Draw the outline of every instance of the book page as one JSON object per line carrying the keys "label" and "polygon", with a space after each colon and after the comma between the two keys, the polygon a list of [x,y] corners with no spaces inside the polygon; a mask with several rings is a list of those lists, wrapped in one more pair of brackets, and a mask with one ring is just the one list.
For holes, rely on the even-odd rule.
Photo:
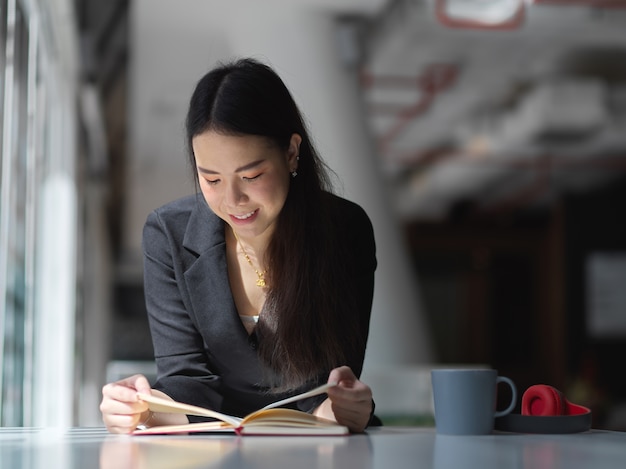
{"label": "book page", "polygon": [[202,422],[174,425],[164,425],[151,427],[144,429],[138,429],[132,432],[133,435],[147,435],[166,434],[185,433],[208,432],[212,433],[216,432],[223,433],[233,433],[236,427],[228,423],[221,421],[216,421],[212,422]]}
{"label": "book page", "polygon": [[[180,413],[188,415],[201,416],[219,419],[232,425],[236,426],[243,420],[237,417],[231,416],[212,410],[188,404],[186,404],[142,393],[138,393],[138,397],[142,400],[149,403],[149,409],[154,412],[175,413]],[[327,383],[304,393],[272,403],[264,407],[261,410],[271,409],[277,407],[303,399],[324,393],[330,388],[338,384],[333,382]],[[252,413],[255,414],[260,411]]]}
{"label": "book page", "polygon": [[262,409],[245,417],[241,422],[241,426],[257,425],[266,425],[271,424],[295,426],[336,426],[336,422],[318,417],[308,413],[292,409]]}
{"label": "book page", "polygon": [[[176,425],[156,426],[136,431],[132,434],[149,434],[195,432],[234,431],[244,425],[278,426],[285,429],[279,432],[291,433],[286,428],[291,427],[307,428],[324,427],[337,427],[333,432],[342,434],[348,429],[338,425],[334,422],[294,409],[274,409],[276,407],[321,394],[337,384],[333,382],[325,384],[304,393],[272,403],[265,407],[248,415],[243,419],[218,412],[213,410],[200,407],[142,393],[138,393],[138,397],[149,404],[149,408],[152,412],[175,413],[213,418],[219,420],[218,422],[205,422]],[[279,430],[274,429],[273,434]]]}
{"label": "book page", "polygon": [[279,436],[288,436],[292,437],[303,436],[312,436],[316,437],[325,436],[345,436],[351,434],[348,428],[340,425],[318,426],[296,426],[268,425],[250,426],[246,425],[237,429],[236,432],[239,435],[256,435]]}
{"label": "book page", "polygon": [[182,403],[141,393],[138,393],[138,397],[149,404],[149,409],[154,412],[175,413],[179,413],[188,415],[201,416],[219,419],[235,427],[239,425],[241,419],[237,417],[231,416],[197,406]]}
{"label": "book page", "polygon": [[330,382],[313,389],[307,392],[301,393],[301,394],[272,403],[262,408],[262,410],[269,409],[282,406],[283,405],[301,400],[306,398],[315,396],[324,393],[332,387],[337,386],[337,382]]}

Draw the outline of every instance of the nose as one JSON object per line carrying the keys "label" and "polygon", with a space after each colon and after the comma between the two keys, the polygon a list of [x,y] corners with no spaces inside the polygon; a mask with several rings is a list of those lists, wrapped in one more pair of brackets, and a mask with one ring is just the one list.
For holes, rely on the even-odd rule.
{"label": "nose", "polygon": [[226,193],[226,201],[229,206],[236,206],[246,202],[248,198],[245,191],[240,182],[232,182],[228,187]]}

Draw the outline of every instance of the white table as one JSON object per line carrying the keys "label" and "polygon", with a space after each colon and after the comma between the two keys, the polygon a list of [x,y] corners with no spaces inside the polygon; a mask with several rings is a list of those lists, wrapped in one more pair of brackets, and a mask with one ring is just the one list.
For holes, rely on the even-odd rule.
{"label": "white table", "polygon": [[0,428],[0,467],[4,469],[91,469],[136,469],[247,468],[392,469],[414,468],[458,469],[531,469],[578,468],[607,469],[626,468],[626,433],[595,430],[569,435],[542,435],[498,433],[492,435],[463,437],[438,435],[430,428],[385,427],[371,430],[366,434],[343,437],[241,437],[226,435],[162,436],[130,436],[112,435],[100,428],[52,429]]}

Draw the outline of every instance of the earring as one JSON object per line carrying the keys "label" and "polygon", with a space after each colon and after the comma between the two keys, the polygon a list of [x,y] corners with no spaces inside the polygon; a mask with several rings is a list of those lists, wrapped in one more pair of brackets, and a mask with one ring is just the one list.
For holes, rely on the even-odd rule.
{"label": "earring", "polygon": [[[298,174],[296,170],[298,168],[295,168],[291,173],[292,178],[295,178],[297,175]],[[300,158],[299,157],[298,155],[296,159],[297,161],[298,162]]]}

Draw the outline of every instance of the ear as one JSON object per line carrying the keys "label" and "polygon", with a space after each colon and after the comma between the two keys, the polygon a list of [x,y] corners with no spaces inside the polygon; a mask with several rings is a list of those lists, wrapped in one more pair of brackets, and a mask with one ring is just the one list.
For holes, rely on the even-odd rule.
{"label": "ear", "polygon": [[288,167],[290,172],[296,171],[298,166],[298,160],[300,145],[302,141],[302,137],[298,134],[294,133],[291,137],[287,154],[287,161]]}

